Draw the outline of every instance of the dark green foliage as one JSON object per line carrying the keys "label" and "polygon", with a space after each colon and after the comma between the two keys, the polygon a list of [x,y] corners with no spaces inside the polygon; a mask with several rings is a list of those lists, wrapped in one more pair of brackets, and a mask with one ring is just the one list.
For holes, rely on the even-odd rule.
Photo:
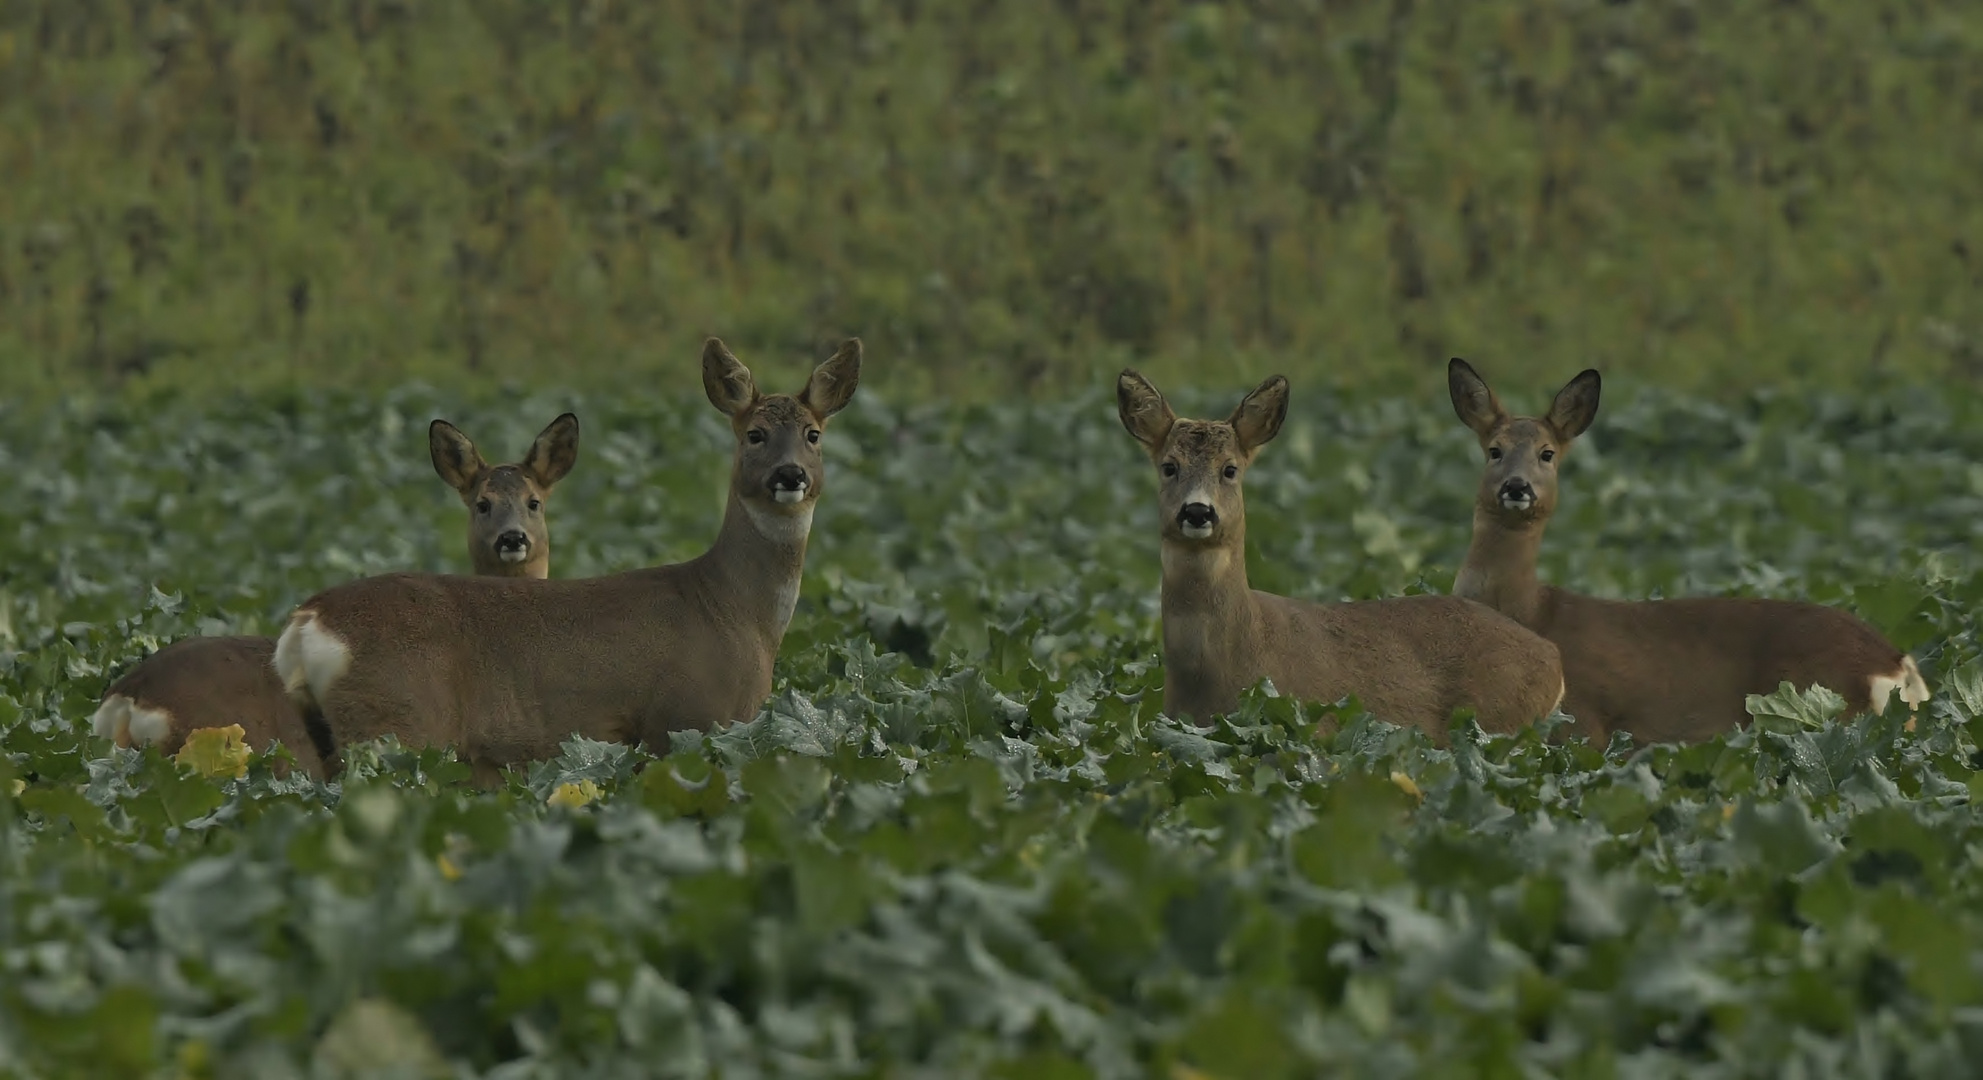
{"label": "dark green foliage", "polygon": [[[276,779],[265,761],[221,784],[87,737],[86,722],[105,679],[161,642],[198,631],[269,631],[289,606],[324,584],[388,568],[460,569],[460,508],[425,463],[424,421],[439,412],[505,453],[567,406],[587,425],[579,465],[552,503],[555,572],[586,575],[692,555],[714,534],[729,432],[700,399],[449,399],[411,387],[383,397],[231,397],[0,413],[0,457],[12,482],[0,553],[0,1074],[30,1076],[1091,1077],[1963,1075],[1983,1045],[1983,874],[1974,858],[1983,686],[1975,619],[1983,582],[1971,545],[1983,479],[1983,404],[1963,397],[1697,399],[1624,391],[1566,464],[1564,507],[1547,543],[1547,575],[1605,595],[1750,592],[1844,603],[1916,647],[1938,696],[1911,733],[1900,716],[1834,720],[1820,695],[1769,695],[1752,729],[1697,747],[1549,746],[1539,732],[1491,740],[1462,725],[1449,751],[1358,714],[1256,693],[1217,727],[1191,730],[1159,715],[1153,475],[1099,394],[1047,408],[901,408],[864,396],[829,433],[829,477],[775,697],[753,722],[640,750],[580,742],[481,794],[446,752],[360,747],[339,786]],[[1255,582],[1309,598],[1444,588],[1461,551],[1478,452],[1439,400],[1341,399],[1299,389],[1288,428],[1249,476]],[[1178,395],[1186,413],[1222,412],[1232,396]]]}
{"label": "dark green foliage", "polygon": [[1170,383],[1254,358],[1298,375],[1433,383],[1435,366],[1456,351],[1493,362],[1498,380],[1555,378],[1591,363],[1689,386],[1744,387],[1802,377],[1837,383],[1975,376],[1983,362],[1983,201],[1973,197],[1982,155],[1983,23],[1965,0],[1766,3],[1321,0],[1185,3],[1174,0],[738,0],[479,0],[13,0],[0,6],[0,387],[398,381],[410,375],[611,381],[664,368],[712,331],[751,354],[810,355],[855,332],[881,357],[869,385],[981,393],[1078,386],[1133,355]]}

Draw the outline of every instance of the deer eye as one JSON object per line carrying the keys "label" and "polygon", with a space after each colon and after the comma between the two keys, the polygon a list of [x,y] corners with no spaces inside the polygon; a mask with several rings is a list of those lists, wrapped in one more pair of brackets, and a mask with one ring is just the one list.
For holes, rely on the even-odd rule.
{"label": "deer eye", "polygon": [[1489,460],[1500,460],[1503,456],[1503,452],[1501,448],[1497,447],[1489,447],[1488,452]]}
{"label": "deer eye", "polygon": [[1238,470],[1235,464],[1227,464],[1223,470],[1223,475],[1225,479],[1230,480],[1236,478]]}
{"label": "deer eye", "polygon": [[1551,462],[1555,459],[1556,453],[1553,449],[1544,449],[1539,456],[1541,461],[1546,463]]}
{"label": "deer eye", "polygon": [[1173,478],[1178,474],[1179,468],[1176,463],[1167,461],[1162,464],[1160,468],[1161,474],[1166,478]]}
{"label": "deer eye", "polygon": [[490,500],[486,498],[482,498],[477,501],[476,505],[477,513],[486,514],[490,512],[492,508]]}
{"label": "deer eye", "polygon": [[750,429],[747,433],[747,440],[750,444],[755,445],[764,443],[766,439],[766,433],[760,429]]}
{"label": "deer eye", "polygon": [[807,429],[806,436],[808,443],[813,444],[817,444],[821,437],[821,432],[817,429]]}
{"label": "deer eye", "polygon": [[533,498],[527,502],[528,509],[532,512],[536,512],[540,510],[541,506],[541,500]]}

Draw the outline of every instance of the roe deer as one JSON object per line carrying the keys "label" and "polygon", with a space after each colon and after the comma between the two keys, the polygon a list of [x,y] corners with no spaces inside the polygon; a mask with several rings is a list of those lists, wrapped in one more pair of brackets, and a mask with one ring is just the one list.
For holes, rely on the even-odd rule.
{"label": "roe deer", "polygon": [[1374,715],[1397,724],[1417,727],[1443,746],[1454,709],[1471,705],[1483,730],[1508,733],[1550,714],[1565,692],[1556,647],[1494,611],[1463,598],[1429,595],[1333,604],[1309,603],[1249,589],[1246,567],[1242,477],[1261,447],[1276,435],[1287,413],[1289,383],[1276,375],[1251,392],[1225,421],[1179,419],[1147,378],[1125,369],[1118,381],[1119,416],[1127,431],[1142,444],[1160,472],[1161,600],[1166,712],[1203,722],[1235,708],[1239,693],[1265,675],[1283,695],[1330,702],[1354,693]]}
{"label": "roe deer", "polygon": [[1698,740],[1731,730],[1746,720],[1745,696],[1771,692],[1786,680],[1800,688],[1820,684],[1844,696],[1850,713],[1883,712],[1894,692],[1914,711],[1930,694],[1914,661],[1867,624],[1846,612],[1812,603],[1747,598],[1683,598],[1630,602],[1591,598],[1539,583],[1536,567],[1543,531],[1558,502],[1558,465],[1572,442],[1591,425],[1598,407],[1601,380],[1597,370],[1585,370],[1563,387],[1544,417],[1512,417],[1474,368],[1456,357],[1449,362],[1449,391],[1458,417],[1477,435],[1487,461],[1474,506],[1472,542],[1454,587],[1456,594],[1480,600],[1550,639],[1560,649],[1568,686],[1565,710],[1577,721],[1571,731],[1599,741],[1620,730],[1650,742]]}
{"label": "roe deer", "polygon": [[701,358],[705,393],[730,420],[735,442],[726,513],[713,547],[689,562],[582,580],[524,581],[400,574],[363,579],[326,590],[298,606],[276,645],[275,666],[290,695],[328,738],[326,767],[338,772],[337,747],[391,733],[408,746],[454,745],[484,786],[498,782],[500,766],[556,755],[560,742],[575,732],[602,741],[663,743],[667,731],[750,719],[770,693],[775,659],[796,603],[814,508],[824,485],[822,429],[856,392],[862,349],[852,338],[815,370],[799,395],[766,395],[721,341],[711,337]]}
{"label": "roe deer", "polygon": [[[275,640],[257,635],[183,638],[147,657],[109,686],[93,719],[94,732],[123,746],[157,744],[165,755],[175,754],[191,730],[240,723],[249,746],[259,751],[280,741],[309,775],[324,777],[320,751],[273,668]],[[566,412],[545,428],[520,463],[489,466],[466,435],[444,420],[434,419],[429,430],[430,452],[435,471],[458,492],[470,512],[467,534],[474,573],[498,577],[548,577],[549,537],[543,506],[553,488],[575,465],[579,430],[577,418]]]}

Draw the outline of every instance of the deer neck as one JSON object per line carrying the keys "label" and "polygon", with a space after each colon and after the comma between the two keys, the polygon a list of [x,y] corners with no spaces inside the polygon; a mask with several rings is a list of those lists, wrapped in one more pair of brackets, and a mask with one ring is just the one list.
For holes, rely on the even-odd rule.
{"label": "deer neck", "polygon": [[1186,675],[1223,681],[1239,678],[1258,653],[1260,636],[1256,603],[1246,573],[1243,525],[1217,545],[1184,544],[1165,539],[1161,548],[1162,570],[1161,606],[1166,665]]}
{"label": "deer neck", "polygon": [[764,639],[774,654],[791,620],[799,591],[814,505],[810,502],[799,513],[787,514],[760,507],[743,499],[732,490],[717,541],[695,566],[713,595],[727,610],[734,611],[741,621],[761,630]]}
{"label": "deer neck", "polygon": [[1455,595],[1475,600],[1526,625],[1534,625],[1542,612],[1542,590],[1536,570],[1545,524],[1544,520],[1513,527],[1497,515],[1476,508],[1471,543],[1454,585]]}

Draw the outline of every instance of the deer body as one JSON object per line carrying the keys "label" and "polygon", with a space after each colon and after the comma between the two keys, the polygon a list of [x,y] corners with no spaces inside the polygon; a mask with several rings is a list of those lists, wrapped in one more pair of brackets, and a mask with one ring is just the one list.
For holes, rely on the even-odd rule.
{"label": "deer body", "polygon": [[559,743],[573,733],[604,741],[664,743],[666,731],[750,718],[771,690],[773,662],[792,609],[781,594],[794,595],[804,553],[804,534],[795,530],[782,543],[762,535],[733,502],[716,548],[696,561],[596,578],[537,582],[400,574],[366,579],[327,591],[307,601],[291,624],[276,665],[324,715],[338,745],[393,734],[405,745],[452,745],[472,764],[498,766],[557,755]]}
{"label": "deer body", "polygon": [[[240,723],[248,746],[260,751],[279,741],[310,776],[326,775],[322,749],[274,669],[276,640],[257,636],[182,638],[146,658],[108,687],[93,720],[94,732],[123,746],[155,744],[168,756],[176,753],[192,730]],[[500,578],[544,578],[549,571],[549,535],[542,507],[552,488],[575,464],[579,425],[569,412],[554,420],[538,437],[522,463],[490,467],[465,435],[442,419],[430,425],[430,450],[437,473],[457,490],[469,511],[468,544],[475,573]]]}
{"label": "deer body", "polygon": [[667,731],[750,719],[770,693],[774,661],[795,604],[814,507],[824,481],[819,439],[827,418],[846,404],[857,384],[861,346],[853,339],[817,370],[801,396],[760,396],[748,371],[714,338],[704,352],[704,382],[712,402],[730,415],[738,442],[725,517],[716,542],[705,555],[685,563],[578,581],[501,580],[400,573],[356,581],[319,593],[298,608],[276,646],[275,667],[291,697],[329,733],[328,771],[337,772],[336,747],[390,733],[411,746],[454,745],[487,784],[501,766],[549,756],[573,732],[606,741],[660,743]]}
{"label": "deer body", "polygon": [[257,635],[182,638],[151,654],[114,682],[106,691],[92,722],[95,733],[122,746],[157,744],[166,756],[177,753],[190,731],[239,723],[251,748],[264,751],[271,742],[281,742],[309,775],[322,776],[322,766],[301,716],[287,698],[272,668],[275,640]]}
{"label": "deer body", "polygon": [[1453,710],[1472,706],[1483,729],[1504,734],[1548,715],[1563,696],[1564,684],[1555,646],[1482,605],[1454,597],[1421,596],[1336,604],[1309,603],[1251,589],[1246,576],[1244,511],[1239,482],[1257,449],[1276,434],[1286,409],[1286,381],[1277,377],[1261,385],[1225,423],[1177,419],[1148,380],[1126,370],[1117,386],[1123,423],[1156,460],[1163,480],[1162,605],[1166,712],[1203,721],[1236,708],[1239,693],[1265,676],[1285,695],[1330,702],[1354,693],[1373,714],[1391,722],[1420,728],[1442,743]]}
{"label": "deer body", "polygon": [[1785,680],[1800,688],[1821,684],[1845,697],[1849,715],[1882,711],[1896,694],[1914,710],[1930,695],[1915,663],[1868,624],[1844,611],[1812,603],[1748,598],[1690,598],[1632,602],[1591,598],[1539,582],[1536,567],[1543,532],[1557,502],[1557,459],[1594,419],[1601,382],[1595,370],[1583,372],[1559,393],[1546,417],[1511,417],[1472,367],[1455,358],[1448,367],[1455,412],[1478,434],[1489,461],[1476,500],[1473,537],[1454,592],[1490,605],[1557,644],[1568,683],[1564,709],[1576,720],[1572,730],[1596,741],[1622,730],[1643,741],[1694,741],[1730,731],[1747,720],[1746,696],[1772,692]]}

